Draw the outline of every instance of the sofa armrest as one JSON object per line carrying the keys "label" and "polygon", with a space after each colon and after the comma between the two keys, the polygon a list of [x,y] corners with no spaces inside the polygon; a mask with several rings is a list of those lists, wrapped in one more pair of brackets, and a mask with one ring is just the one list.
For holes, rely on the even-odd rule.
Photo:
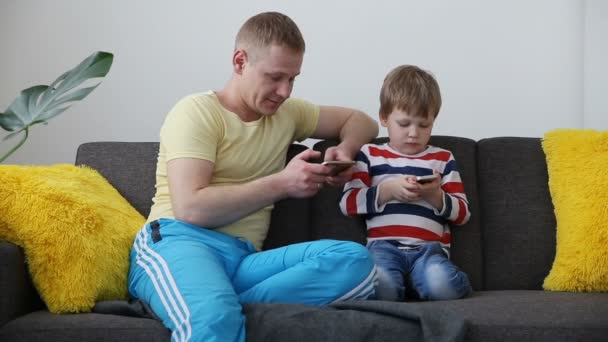
{"label": "sofa armrest", "polygon": [[0,241],[0,327],[15,318],[43,307],[41,300],[33,286],[26,265],[23,251],[20,247],[8,242]]}

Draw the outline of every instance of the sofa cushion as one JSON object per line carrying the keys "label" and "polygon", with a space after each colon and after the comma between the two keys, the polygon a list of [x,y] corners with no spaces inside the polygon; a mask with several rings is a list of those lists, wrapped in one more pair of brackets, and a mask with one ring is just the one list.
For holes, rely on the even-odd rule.
{"label": "sofa cushion", "polygon": [[101,175],[92,169],[70,165],[38,166],[11,166],[0,166],[0,212],[0,238],[20,246],[24,249],[33,283],[51,312],[89,312],[96,300],[127,298],[128,254],[135,234],[144,222],[143,217],[132,208]]}
{"label": "sofa cushion", "polygon": [[385,341],[446,341],[455,342],[462,341],[466,332],[467,324],[463,318],[450,312],[429,311],[426,307],[414,307],[401,303],[377,301],[349,301],[322,307],[293,304],[271,304],[261,303],[244,305],[243,310],[247,317],[247,342],[285,341],[296,342],[320,341],[343,342]]}
{"label": "sofa cushion", "polygon": [[25,263],[25,257],[23,253],[23,249],[11,243],[0,241],[0,326],[17,317],[26,314],[34,309],[42,309],[44,307],[33,285]]}
{"label": "sofa cushion", "polygon": [[414,308],[424,307],[430,312],[440,313],[447,312],[463,318],[468,322],[467,341],[511,341],[515,342],[528,341],[605,341],[608,334],[608,293],[576,293],[516,290],[514,291],[482,291],[476,292],[469,298],[447,301],[407,303]]}
{"label": "sofa cushion", "polygon": [[68,315],[53,314],[47,311],[35,311],[12,321],[0,328],[0,341],[7,342],[28,342],[51,341],[55,342],[72,341],[103,342],[107,341],[120,342],[167,342],[171,340],[169,330],[163,326],[161,322],[153,319],[91,313]]}
{"label": "sofa cushion", "polygon": [[[311,240],[310,223],[310,199],[304,198],[286,198],[274,204],[268,234],[264,242],[263,249],[267,250],[295,243],[303,242]],[[292,157],[307,149],[305,145],[293,144],[288,149],[286,161],[289,162]]]}
{"label": "sofa cushion", "polygon": [[[245,304],[243,310],[246,317],[247,342],[280,341],[302,342],[313,341],[351,342],[366,341],[397,341],[406,336],[410,339],[418,341],[461,341],[466,331],[466,322],[460,317],[446,311],[439,313],[431,312],[425,307],[413,308],[388,302],[355,301],[323,307],[293,304],[267,303]],[[37,311],[21,317],[0,328],[0,340],[4,342],[51,341],[165,341],[170,342],[170,333],[159,320],[104,314],[55,315],[45,311]]]}
{"label": "sofa cushion", "polygon": [[[552,341],[604,341],[608,333],[608,293],[577,293],[534,291],[479,291],[468,298],[450,301],[401,303],[377,301],[357,301],[337,304],[333,307],[324,308],[292,304],[246,304],[243,310],[247,317],[247,341],[401,341],[406,335],[408,340],[423,340],[423,335],[430,341],[453,341],[461,339],[458,326],[464,327],[465,341]],[[170,341],[170,333],[160,322],[152,319],[97,314],[55,315],[45,311],[37,311],[21,317],[0,328],[0,340],[4,342],[51,341]],[[459,324],[451,327],[446,323],[435,327],[433,322],[443,322],[449,320]],[[466,321],[466,326],[459,325],[462,320]]]}
{"label": "sofa cushion", "polygon": [[151,207],[155,189],[155,181],[156,165],[159,147],[159,142],[92,142],[82,144],[78,147],[75,165],[86,165],[98,171],[142,216],[147,217]]}
{"label": "sofa cushion", "polygon": [[[452,261],[466,272],[474,289],[482,289],[482,254],[481,235],[479,219],[479,202],[477,192],[476,171],[476,154],[475,141],[467,138],[444,136],[432,136],[429,144],[450,150],[454,154],[470,205],[471,217],[467,224],[452,228]],[[311,201],[313,239],[327,238],[356,241],[365,245],[366,239],[366,227],[363,219],[343,216],[339,209],[338,203],[343,188],[324,187]],[[338,141],[324,140],[314,145],[314,149],[323,152],[329,147],[337,145]],[[374,143],[381,144],[388,142],[388,138],[377,138]]]}
{"label": "sofa cushion", "polygon": [[557,242],[556,255],[552,268],[543,285],[545,289],[557,291],[599,291],[608,292],[608,174],[605,169],[608,164],[608,131],[604,132],[589,130],[555,130],[546,134],[542,145],[545,152],[549,171],[549,185],[557,221]]}
{"label": "sofa cushion", "polygon": [[555,218],[548,187],[547,169],[539,138],[501,137],[480,140],[477,144],[479,201],[481,210],[485,286],[485,290],[540,290],[543,280],[548,273],[555,254]]}

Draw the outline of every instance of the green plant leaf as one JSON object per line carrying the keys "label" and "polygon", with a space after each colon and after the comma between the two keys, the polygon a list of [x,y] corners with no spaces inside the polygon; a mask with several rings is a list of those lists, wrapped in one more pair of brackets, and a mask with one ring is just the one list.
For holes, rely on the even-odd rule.
{"label": "green plant leaf", "polygon": [[23,130],[19,130],[11,133],[3,137],[1,141],[0,139],[0,142],[4,142],[23,132]]}
{"label": "green plant leaf", "polygon": [[22,91],[4,113],[0,113],[0,126],[7,131],[19,131],[38,123],[45,122],[61,113],[70,107],[72,103],[83,99],[97,87],[99,83],[89,87],[74,89],[86,81],[93,78],[104,77],[109,71],[113,61],[113,54],[99,51],[89,56],[74,68],[64,73],[49,86],[43,85],[33,86]]}

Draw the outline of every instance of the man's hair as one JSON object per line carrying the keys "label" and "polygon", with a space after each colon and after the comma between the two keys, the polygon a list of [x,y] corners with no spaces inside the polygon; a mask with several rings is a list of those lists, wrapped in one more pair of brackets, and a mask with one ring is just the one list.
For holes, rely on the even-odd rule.
{"label": "man's hair", "polygon": [[439,86],[436,80],[432,74],[415,66],[409,65],[402,65],[395,68],[385,77],[380,94],[380,117],[386,119],[390,113],[396,109],[404,111],[413,116],[426,117],[430,115],[437,118],[441,105],[441,96]]}
{"label": "man's hair", "polygon": [[276,12],[265,12],[255,15],[247,20],[240,29],[236,37],[235,49],[242,48],[256,50],[260,48],[268,47],[274,44],[287,47],[297,52],[305,52],[305,43],[301,33],[295,22],[286,15]]}

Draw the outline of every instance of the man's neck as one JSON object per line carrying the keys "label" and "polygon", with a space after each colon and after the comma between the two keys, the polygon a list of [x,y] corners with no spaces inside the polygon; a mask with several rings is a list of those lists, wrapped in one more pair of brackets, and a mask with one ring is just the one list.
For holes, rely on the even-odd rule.
{"label": "man's neck", "polygon": [[251,122],[259,119],[260,115],[252,110],[248,107],[245,101],[242,97],[236,84],[231,79],[222,90],[215,92],[221,105],[227,110],[234,113],[239,116],[242,121],[247,122]]}

